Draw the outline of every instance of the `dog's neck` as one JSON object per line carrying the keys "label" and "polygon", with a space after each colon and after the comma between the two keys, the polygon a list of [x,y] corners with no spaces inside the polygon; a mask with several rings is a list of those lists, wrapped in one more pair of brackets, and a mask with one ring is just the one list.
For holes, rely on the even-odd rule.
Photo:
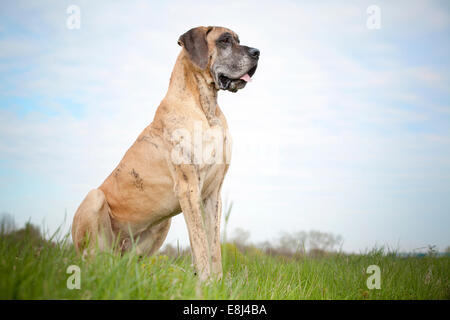
{"label": "dog's neck", "polygon": [[194,66],[190,60],[184,52],[181,52],[178,58],[172,73],[168,93],[174,95],[180,99],[185,100],[196,100],[196,105],[200,106],[206,117],[210,123],[216,119],[217,95],[218,91],[208,70],[209,68],[205,70],[201,70]]}

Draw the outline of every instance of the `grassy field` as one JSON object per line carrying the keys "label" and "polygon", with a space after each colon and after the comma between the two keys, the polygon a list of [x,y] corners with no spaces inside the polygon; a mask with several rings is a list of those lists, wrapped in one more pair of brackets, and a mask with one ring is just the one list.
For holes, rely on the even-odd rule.
{"label": "grassy field", "polygon": [[[432,254],[424,257],[400,257],[393,253],[384,254],[382,250],[375,250],[365,255],[353,255],[337,254],[319,258],[307,257],[292,259],[267,255],[256,249],[243,254],[232,244],[223,245],[224,278],[220,281],[212,282],[206,285],[199,285],[194,274],[189,256],[183,255],[177,258],[160,255],[138,259],[137,255],[129,254],[121,256],[109,253],[99,254],[93,261],[85,262],[74,251],[73,246],[64,241],[43,241],[26,232],[19,235],[1,235],[0,240],[0,299],[7,299],[450,299],[450,257],[437,257]],[[370,275],[365,272],[369,265],[378,265],[381,270],[381,289],[369,290],[365,284]],[[70,275],[65,272],[70,265],[80,266],[81,289],[68,290],[66,283]]]}

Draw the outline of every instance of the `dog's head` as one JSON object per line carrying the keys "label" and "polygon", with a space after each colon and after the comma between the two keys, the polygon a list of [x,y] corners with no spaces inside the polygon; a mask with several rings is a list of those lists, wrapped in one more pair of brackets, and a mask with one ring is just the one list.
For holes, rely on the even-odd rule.
{"label": "dog's head", "polygon": [[190,30],[179,37],[178,44],[186,50],[193,65],[203,71],[209,72],[217,89],[228,90],[234,92],[245,87],[246,83],[250,81],[256,70],[260,52],[258,49],[241,45],[237,34],[230,30],[222,27],[198,27]]}

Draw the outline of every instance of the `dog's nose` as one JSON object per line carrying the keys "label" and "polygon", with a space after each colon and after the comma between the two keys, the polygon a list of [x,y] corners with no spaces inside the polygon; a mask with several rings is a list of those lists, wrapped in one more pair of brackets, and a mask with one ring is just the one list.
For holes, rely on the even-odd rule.
{"label": "dog's nose", "polygon": [[259,59],[260,53],[260,51],[258,49],[254,48],[249,48],[248,51],[250,56],[255,59]]}

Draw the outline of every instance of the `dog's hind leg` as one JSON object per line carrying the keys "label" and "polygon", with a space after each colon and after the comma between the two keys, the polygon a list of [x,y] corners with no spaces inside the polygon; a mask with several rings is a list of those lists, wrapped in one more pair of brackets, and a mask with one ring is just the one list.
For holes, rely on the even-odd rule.
{"label": "dog's hind leg", "polygon": [[109,212],[109,207],[104,194],[100,189],[92,189],[87,195],[76,211],[73,221],[72,228],[72,237],[75,247],[79,253],[85,249],[89,249],[88,254],[94,253],[94,249],[98,247],[101,251],[109,249],[113,245],[114,239]]}
{"label": "dog's hind leg", "polygon": [[140,234],[139,237],[136,248],[139,255],[151,255],[155,253],[162,245],[169,231],[171,222],[171,218],[169,218],[149,228]]}

